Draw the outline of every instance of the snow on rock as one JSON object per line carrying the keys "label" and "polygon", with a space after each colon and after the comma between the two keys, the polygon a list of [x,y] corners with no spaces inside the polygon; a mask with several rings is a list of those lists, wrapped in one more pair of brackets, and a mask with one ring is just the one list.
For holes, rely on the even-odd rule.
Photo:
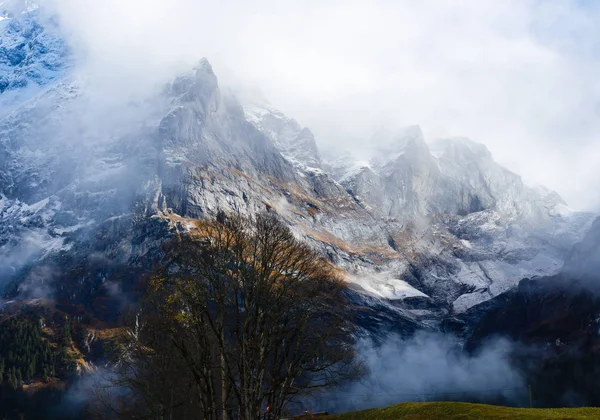
{"label": "snow on rock", "polygon": [[[464,138],[443,139],[427,144],[419,127],[413,126],[402,130],[377,132],[369,142],[365,142],[359,158],[350,152],[342,152],[332,160],[321,162],[321,168],[341,185],[364,210],[374,218],[372,225],[383,226],[389,237],[382,240],[393,251],[399,252],[396,258],[407,260],[412,268],[400,270],[389,276],[363,274],[362,268],[350,279],[370,293],[389,299],[402,299],[405,284],[425,295],[448,301],[457,313],[514,287],[524,277],[550,275],[559,270],[570,247],[581,238],[591,223],[592,215],[571,211],[557,193],[540,187],[532,188],[525,185],[519,176],[497,164],[486,146]],[[269,106],[256,104],[244,107],[247,119],[271,138],[286,157],[298,167],[302,166],[297,158],[286,155],[286,146],[301,129],[296,122]],[[376,237],[375,229],[367,229],[362,233],[349,235],[351,221],[341,214],[338,219],[320,227],[343,238],[353,237],[359,241]],[[382,266],[395,266],[394,257]],[[351,271],[358,265],[353,263],[344,266]]]}
{"label": "snow on rock", "polygon": [[258,102],[254,101],[244,105],[244,112],[249,122],[250,122],[271,139],[285,158],[296,167],[303,170],[307,168],[313,170],[321,168],[321,162],[314,136],[308,128],[303,128],[296,120],[287,117],[282,113],[264,102]]}
{"label": "snow on rock", "polygon": [[379,275],[371,274],[366,274],[363,276],[358,276],[354,275],[349,277],[349,281],[354,284],[358,285],[368,292],[376,296],[390,300],[401,300],[410,297],[428,297],[427,295],[413,287],[405,281],[393,278],[388,274],[391,277],[383,278]]}
{"label": "snow on rock", "polygon": [[44,86],[61,77],[65,69],[69,64],[69,53],[66,44],[62,39],[58,28],[51,18],[42,15],[35,3],[29,2],[11,2],[0,5],[0,14],[2,18],[0,22],[0,95],[7,91],[35,86]]}

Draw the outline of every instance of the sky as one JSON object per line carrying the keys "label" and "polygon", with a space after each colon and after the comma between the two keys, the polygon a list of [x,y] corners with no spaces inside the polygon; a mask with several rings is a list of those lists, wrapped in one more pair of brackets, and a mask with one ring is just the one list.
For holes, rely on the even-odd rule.
{"label": "sky", "polygon": [[373,133],[386,126],[420,125],[427,139],[461,136],[486,144],[498,162],[521,175],[529,185],[541,184],[558,191],[574,209],[600,210],[600,3],[589,0],[371,0],[224,0],[219,2],[198,0],[45,0],[54,8],[85,73],[100,92],[122,101],[141,96],[207,56],[222,85],[258,89],[274,106],[313,130],[321,148],[331,150],[346,149],[359,142],[368,141]]}

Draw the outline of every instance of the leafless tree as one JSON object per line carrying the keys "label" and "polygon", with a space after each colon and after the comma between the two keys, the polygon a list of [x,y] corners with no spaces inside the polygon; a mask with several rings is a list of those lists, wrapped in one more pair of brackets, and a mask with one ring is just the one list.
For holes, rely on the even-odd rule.
{"label": "leafless tree", "polygon": [[332,386],[361,374],[362,366],[357,360],[351,343],[352,327],[346,316],[343,282],[332,265],[316,253],[272,213],[262,213],[253,218],[222,214],[214,220],[199,222],[197,229],[167,245],[168,265],[152,278],[146,301],[124,348],[119,386],[132,390],[129,415],[155,419],[179,418],[240,419],[279,418],[286,404],[319,389]]}

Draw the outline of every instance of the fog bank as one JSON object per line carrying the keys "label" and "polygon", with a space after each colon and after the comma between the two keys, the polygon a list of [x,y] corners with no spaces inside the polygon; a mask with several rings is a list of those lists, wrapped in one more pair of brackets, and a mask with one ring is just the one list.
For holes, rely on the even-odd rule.
{"label": "fog bank", "polygon": [[342,412],[381,407],[408,401],[438,401],[443,400],[485,402],[498,402],[517,405],[527,402],[527,386],[519,372],[511,365],[510,356],[515,346],[506,340],[496,339],[488,342],[476,353],[471,355],[464,352],[458,340],[451,336],[439,333],[419,332],[411,339],[404,341],[398,337],[390,337],[382,346],[377,346],[368,340],[363,340],[358,343],[358,350],[370,372],[363,380],[321,394],[306,403],[306,408],[314,410],[326,410],[330,412]]}

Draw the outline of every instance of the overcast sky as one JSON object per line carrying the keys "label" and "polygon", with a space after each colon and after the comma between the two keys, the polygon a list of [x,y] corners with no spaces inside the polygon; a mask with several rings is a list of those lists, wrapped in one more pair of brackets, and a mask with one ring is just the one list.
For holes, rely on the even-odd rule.
{"label": "overcast sky", "polygon": [[348,143],[367,138],[382,125],[420,125],[428,139],[461,135],[486,144],[498,161],[523,176],[527,184],[542,184],[557,190],[575,208],[600,210],[600,2],[589,0],[392,0],[388,1],[320,0],[219,1],[183,0],[45,0],[53,3],[85,70],[101,91],[119,98],[142,93],[207,56],[223,84],[257,86],[273,105],[312,129],[322,147],[345,147]]}

